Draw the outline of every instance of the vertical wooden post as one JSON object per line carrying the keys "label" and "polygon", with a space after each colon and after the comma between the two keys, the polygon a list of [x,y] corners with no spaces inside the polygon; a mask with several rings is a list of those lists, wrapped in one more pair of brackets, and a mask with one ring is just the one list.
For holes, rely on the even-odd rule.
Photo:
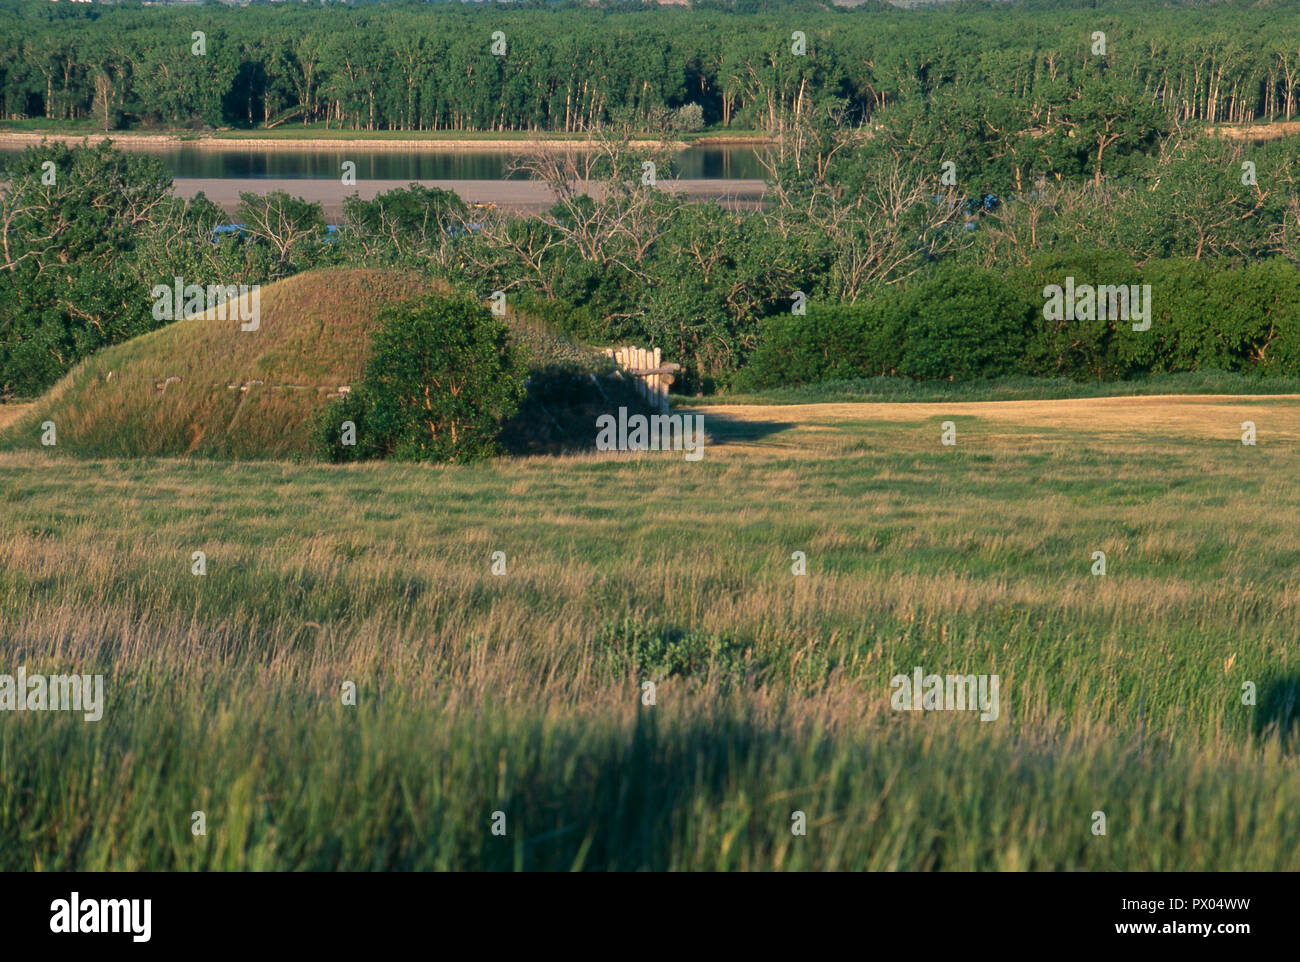
{"label": "vertical wooden post", "polygon": [[633,378],[636,392],[655,411],[665,414],[669,412],[668,383],[671,379],[660,372],[663,365],[663,352],[661,348],[646,349],[631,345],[604,348],[604,354],[614,360],[616,367]]}
{"label": "vertical wooden post", "polygon": [[666,397],[662,377],[659,371],[662,361],[662,353],[661,348],[657,347],[653,350],[652,363],[656,373],[652,376],[653,406],[661,413],[666,413]]}

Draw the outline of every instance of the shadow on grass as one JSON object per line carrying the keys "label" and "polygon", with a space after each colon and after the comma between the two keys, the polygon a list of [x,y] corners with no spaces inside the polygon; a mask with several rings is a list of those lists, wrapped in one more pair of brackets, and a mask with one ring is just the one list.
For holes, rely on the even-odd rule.
{"label": "shadow on grass", "polygon": [[[709,411],[704,422],[705,428],[710,444],[753,443],[796,426],[791,423],[733,419],[715,409]],[[687,408],[683,413],[689,413],[691,409]]]}
{"label": "shadow on grass", "polygon": [[[783,743],[778,730],[733,716],[714,717],[685,724],[660,723],[654,708],[642,709],[633,730],[623,737],[577,746],[566,778],[538,769],[521,778],[504,804],[525,816],[515,844],[502,845],[503,839],[485,834],[476,856],[479,867],[488,870],[554,870],[666,871],[682,853],[683,822],[701,811],[722,812],[725,801],[755,788]],[[756,804],[746,812],[732,811],[730,827],[742,836],[773,836],[789,822],[789,806]]]}
{"label": "shadow on grass", "polygon": [[1300,676],[1286,676],[1264,683],[1261,687],[1255,723],[1255,733],[1257,737],[1276,738],[1286,751],[1300,750]]}
{"label": "shadow on grass", "polygon": [[[597,419],[604,414],[618,415],[619,407],[626,408],[629,416],[639,414],[648,416],[656,413],[637,392],[630,380],[616,375],[600,375],[563,365],[551,365],[530,371],[527,396],[516,414],[503,425],[499,440],[506,453],[516,456],[570,454],[596,451]],[[709,443],[750,442],[787,428],[789,424],[735,420],[711,411],[703,423]],[[695,414],[689,408],[673,409],[671,414],[686,417]]]}

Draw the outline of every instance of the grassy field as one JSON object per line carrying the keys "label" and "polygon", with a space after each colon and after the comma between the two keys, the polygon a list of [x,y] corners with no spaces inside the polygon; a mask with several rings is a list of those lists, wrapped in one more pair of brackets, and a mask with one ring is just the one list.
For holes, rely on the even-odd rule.
{"label": "grassy field", "polygon": [[[1296,458],[1300,398],[1185,398],[941,406],[704,407],[711,445],[697,464],[671,453],[546,457],[453,468],[384,464],[338,468],[269,461],[77,460],[46,450],[0,452],[0,670],[104,672],[107,707],[99,723],[68,712],[0,713],[0,869],[1300,869],[1300,769],[1293,725],[1300,682]],[[999,675],[1001,715],[890,710],[891,676],[923,670]],[[1240,444],[1240,421],[1256,422],[1259,445]],[[956,423],[956,446],[939,444],[942,421]],[[807,575],[791,574],[793,551],[807,552]],[[195,550],[207,552],[207,575],[190,574]],[[205,812],[207,836],[191,835],[192,812]],[[343,682],[357,684],[357,705],[341,704]],[[1108,556],[1105,576],[1089,573],[1096,550]],[[807,835],[791,834],[794,811],[806,813]],[[656,682],[656,704],[642,705],[642,682]],[[1257,705],[1242,705],[1243,682],[1256,684]],[[506,573],[492,574],[492,552],[505,552]],[[1093,835],[1094,811],[1105,812],[1107,834]],[[490,832],[496,811],[506,813],[506,835]]]}

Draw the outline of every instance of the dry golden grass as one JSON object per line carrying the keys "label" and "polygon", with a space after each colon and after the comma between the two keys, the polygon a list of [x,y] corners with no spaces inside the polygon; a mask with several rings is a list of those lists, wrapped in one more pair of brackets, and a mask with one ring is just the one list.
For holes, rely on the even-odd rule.
{"label": "dry golden grass", "polygon": [[848,422],[920,423],[951,418],[975,418],[983,435],[996,431],[999,425],[1014,426],[1016,437],[1031,437],[1063,430],[1094,438],[1116,436],[1199,439],[1240,442],[1243,421],[1254,421],[1260,441],[1300,441],[1300,395],[1221,396],[1217,395],[1157,395],[1047,400],[925,403],[827,403],[780,405],[727,405],[694,407],[689,410],[706,414],[706,421],[716,419],[746,423],[767,422],[795,430],[778,438],[782,444],[800,444],[806,436]]}
{"label": "dry golden grass", "polygon": [[29,403],[9,403],[0,405],[0,430],[15,423],[30,412],[33,406]]}

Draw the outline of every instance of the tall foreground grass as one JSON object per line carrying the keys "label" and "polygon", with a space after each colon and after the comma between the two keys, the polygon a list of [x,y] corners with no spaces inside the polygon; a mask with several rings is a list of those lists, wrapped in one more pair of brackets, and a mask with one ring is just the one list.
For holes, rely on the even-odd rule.
{"label": "tall foreground grass", "polygon": [[[104,672],[107,706],[97,724],[70,713],[0,713],[0,869],[1300,869],[1300,764],[1295,753],[1300,495],[1294,482],[1294,437],[1300,406],[1285,399],[1249,403],[1260,445],[1163,433],[1136,416],[1132,431],[1088,434],[962,417],[957,448],[940,447],[938,422],[838,422],[774,431],[705,418],[716,443],[697,464],[670,454],[534,459],[463,468],[74,460],[43,452],[0,453],[0,670]],[[998,673],[1002,714],[891,711],[889,678],[918,666],[937,673]],[[207,576],[190,575],[192,551],[207,552]],[[791,552],[807,552],[808,575],[791,574]],[[1107,575],[1090,575],[1093,551],[1107,552]],[[807,836],[790,833],[792,812],[807,813]],[[190,834],[192,812],[206,813],[208,835]],[[356,707],[340,704],[344,680],[358,686]],[[656,681],[656,705],[641,704],[641,682]],[[1093,811],[1105,811],[1107,835],[1092,835]],[[506,574],[491,574],[492,551],[506,553]],[[490,834],[495,811],[506,813],[507,835]],[[1256,683],[1257,705],[1241,704],[1245,681]]]}

